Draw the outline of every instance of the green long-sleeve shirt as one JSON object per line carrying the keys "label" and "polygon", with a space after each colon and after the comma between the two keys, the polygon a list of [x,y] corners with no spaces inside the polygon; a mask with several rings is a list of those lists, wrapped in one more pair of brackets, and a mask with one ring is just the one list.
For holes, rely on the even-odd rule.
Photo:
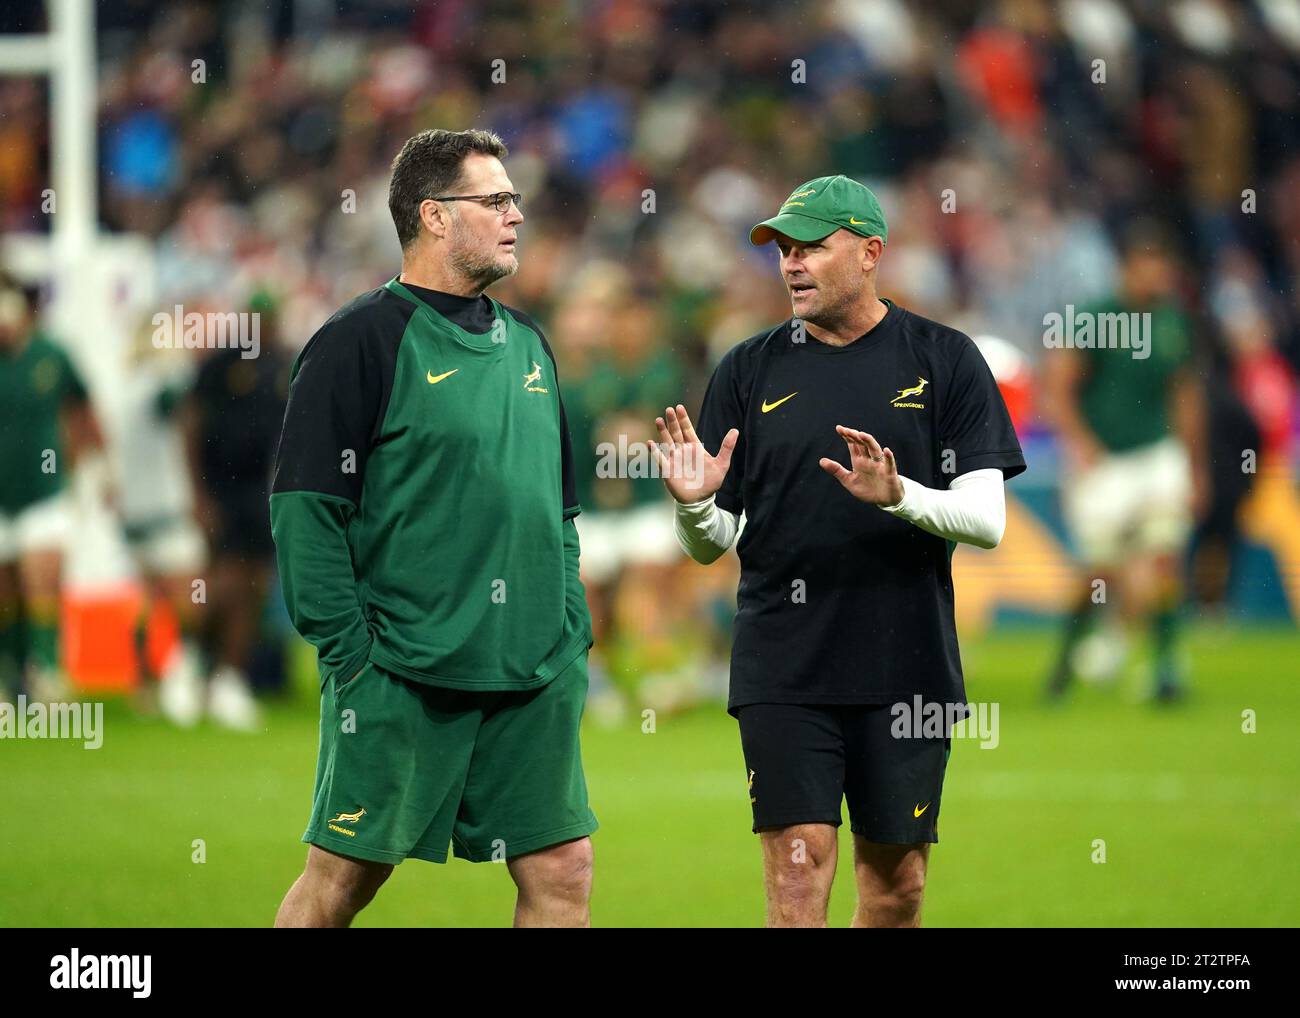
{"label": "green long-sleeve shirt", "polygon": [[295,364],[271,497],[272,528],[288,611],[298,631],[318,649],[322,675],[352,676],[368,659],[412,681],[469,690],[519,690],[542,686],[591,645],[591,623],[580,579],[572,457],[553,355],[539,327],[526,315],[484,297],[466,299],[393,281],[344,306],[312,337]]}

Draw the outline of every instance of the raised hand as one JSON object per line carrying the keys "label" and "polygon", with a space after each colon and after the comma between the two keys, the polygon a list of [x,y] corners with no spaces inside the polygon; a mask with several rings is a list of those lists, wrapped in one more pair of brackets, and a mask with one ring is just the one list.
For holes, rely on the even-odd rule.
{"label": "raised hand", "polygon": [[855,497],[869,504],[887,506],[894,506],[903,499],[904,491],[892,452],[888,448],[882,449],[871,434],[837,425],[836,430],[849,446],[852,469],[847,469],[834,459],[820,458],[819,465],[836,479]]}
{"label": "raised hand", "polygon": [[710,456],[697,436],[685,407],[679,403],[676,408],[667,407],[664,417],[657,417],[655,421],[660,437],[660,444],[651,443],[660,475],[673,498],[681,504],[701,501],[716,493],[729,470],[732,454],[739,437],[739,430],[732,428],[724,437],[716,456]]}

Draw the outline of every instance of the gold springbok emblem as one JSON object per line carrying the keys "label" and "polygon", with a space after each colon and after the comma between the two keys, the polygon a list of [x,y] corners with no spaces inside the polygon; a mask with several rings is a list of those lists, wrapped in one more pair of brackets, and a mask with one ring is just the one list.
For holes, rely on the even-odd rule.
{"label": "gold springbok emblem", "polygon": [[928,383],[928,380],[918,376],[918,384],[912,387],[906,388],[899,391],[897,396],[892,399],[890,404],[897,403],[901,400],[914,396],[920,396]]}
{"label": "gold springbok emblem", "polygon": [[542,374],[542,368],[537,362],[533,362],[533,371],[525,376],[524,381],[524,386],[527,392],[548,393],[549,389],[532,384],[540,381]]}
{"label": "gold springbok emblem", "polygon": [[341,813],[330,821],[330,823],[341,822],[347,822],[356,823],[362,816],[366,815],[366,810],[363,808],[353,813]]}

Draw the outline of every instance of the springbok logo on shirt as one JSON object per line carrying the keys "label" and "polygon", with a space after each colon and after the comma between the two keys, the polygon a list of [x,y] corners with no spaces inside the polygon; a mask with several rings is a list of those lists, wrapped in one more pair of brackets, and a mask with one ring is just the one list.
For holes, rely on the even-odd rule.
{"label": "springbok logo on shirt", "polygon": [[540,364],[533,362],[533,371],[525,375],[524,384],[526,391],[547,394],[549,389],[533,384],[541,380],[542,370]]}
{"label": "springbok logo on shirt", "polygon": [[929,383],[926,379],[918,376],[918,385],[901,389],[895,397],[890,401],[891,405],[902,408],[910,408],[923,409],[926,405],[916,402],[902,402],[910,397],[919,397]]}

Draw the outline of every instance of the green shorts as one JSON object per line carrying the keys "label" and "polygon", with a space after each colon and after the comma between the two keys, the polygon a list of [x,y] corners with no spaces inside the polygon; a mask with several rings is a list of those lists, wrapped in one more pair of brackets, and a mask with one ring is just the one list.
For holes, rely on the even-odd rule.
{"label": "green shorts", "polygon": [[450,841],[456,856],[473,861],[501,861],[590,834],[599,827],[589,805],[579,746],[579,726],[589,685],[585,652],[542,688],[518,692],[472,692],[435,687],[399,678],[371,662],[351,681],[327,680],[322,689],[320,744],[311,821],[302,840],[343,856],[395,864],[409,858],[446,863]]}

